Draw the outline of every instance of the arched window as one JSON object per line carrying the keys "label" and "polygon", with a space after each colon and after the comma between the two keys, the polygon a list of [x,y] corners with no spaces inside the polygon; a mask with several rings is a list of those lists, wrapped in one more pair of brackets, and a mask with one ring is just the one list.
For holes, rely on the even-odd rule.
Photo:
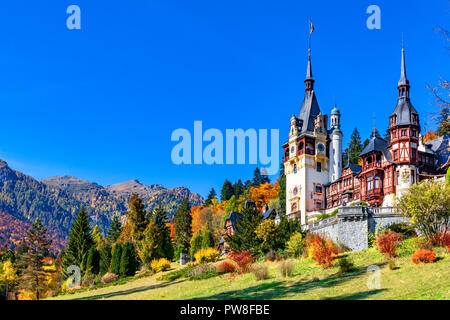
{"label": "arched window", "polygon": [[297,166],[298,165],[294,164],[294,174],[297,173]]}
{"label": "arched window", "polygon": [[304,146],[304,143],[303,142],[299,142],[298,147],[298,151],[299,151],[303,150]]}
{"label": "arched window", "polygon": [[291,207],[291,212],[293,212],[297,211],[297,203],[293,203]]}

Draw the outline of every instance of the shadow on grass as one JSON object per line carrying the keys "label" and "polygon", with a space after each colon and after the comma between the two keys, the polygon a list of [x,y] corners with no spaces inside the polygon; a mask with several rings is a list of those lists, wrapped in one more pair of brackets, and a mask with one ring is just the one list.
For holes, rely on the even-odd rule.
{"label": "shadow on grass", "polygon": [[387,290],[388,289],[377,289],[373,290],[361,292],[360,292],[352,294],[336,296],[332,297],[324,298],[324,300],[358,300],[367,298],[371,296]]}
{"label": "shadow on grass", "polygon": [[[319,281],[309,280],[301,280],[293,283],[289,281],[277,281],[258,284],[244,289],[220,293],[213,295],[196,298],[194,300],[222,299],[229,300],[254,300],[277,299],[283,298],[288,296],[291,294],[300,294],[318,288],[327,288],[334,287],[356,278],[362,277],[367,274],[366,271],[368,266],[364,267],[361,267],[352,272],[344,274],[333,274]],[[360,299],[365,297],[364,294],[369,295],[376,294],[382,290],[373,290],[368,292],[355,293],[347,297],[343,296],[337,299],[353,299]],[[376,263],[380,267],[386,263]]]}
{"label": "shadow on grass", "polygon": [[179,280],[181,281],[171,282],[165,282],[158,284],[146,286],[143,286],[127,290],[124,290],[118,291],[102,294],[85,297],[77,298],[73,300],[94,300],[105,299],[118,296],[134,294],[135,293],[156,289],[167,287],[171,285],[180,283],[186,281],[184,280]]}

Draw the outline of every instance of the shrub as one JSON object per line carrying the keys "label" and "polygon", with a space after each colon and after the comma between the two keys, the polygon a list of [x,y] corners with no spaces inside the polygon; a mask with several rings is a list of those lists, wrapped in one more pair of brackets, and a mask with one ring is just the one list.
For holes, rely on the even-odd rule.
{"label": "shrub", "polygon": [[265,258],[266,261],[270,261],[272,262],[276,261],[280,261],[284,259],[284,255],[282,251],[277,252],[272,249],[268,252],[268,253]]}
{"label": "shrub", "polygon": [[228,261],[223,261],[217,266],[217,270],[216,268],[218,274],[232,273],[236,272],[236,265]]}
{"label": "shrub", "polygon": [[385,230],[385,231],[380,233],[376,235],[376,244],[380,251],[380,252],[384,254],[386,258],[390,258],[395,257],[401,238],[401,235],[395,232],[389,230]]}
{"label": "shrub", "polygon": [[433,250],[433,244],[431,240],[423,237],[417,237],[419,238],[415,238],[415,249],[422,249]]}
{"label": "shrub", "polygon": [[305,247],[305,239],[304,241],[303,236],[300,232],[296,232],[298,233],[293,234],[287,242],[286,245],[286,253],[290,256],[295,257],[299,257],[303,254]]}
{"label": "shrub", "polygon": [[204,248],[206,249],[201,249],[196,252],[194,256],[196,261],[199,263],[213,262],[217,261],[220,256],[220,255],[219,251],[213,248]]}
{"label": "shrub", "polygon": [[179,245],[176,250],[175,255],[176,261],[178,262],[180,261],[180,257],[181,253],[187,253],[187,251],[184,245]]}
{"label": "shrub", "polygon": [[187,272],[187,277],[191,280],[196,280],[207,279],[218,275],[216,268],[210,265],[207,265],[203,264],[191,269]]}
{"label": "shrub", "polygon": [[87,271],[82,278],[81,285],[82,287],[86,287],[95,285],[95,281],[96,275],[89,271]]}
{"label": "shrub", "polygon": [[373,233],[369,232],[367,232],[368,240],[368,246],[369,248],[373,247],[373,245],[375,241],[375,237]]}
{"label": "shrub", "polygon": [[324,238],[321,234],[307,234],[305,241],[307,249],[308,257],[311,258],[324,268],[331,267],[334,260],[339,252],[338,246],[329,239]]}
{"label": "shrub", "polygon": [[263,264],[263,265],[252,266],[251,271],[255,276],[256,280],[261,281],[259,280],[264,280],[269,278],[268,269],[267,265]]}
{"label": "shrub", "polygon": [[436,261],[436,253],[434,250],[420,249],[413,253],[411,260],[414,264],[425,263],[431,263]]}
{"label": "shrub", "polygon": [[339,268],[340,273],[346,273],[350,272],[354,270],[354,264],[352,260],[346,257],[342,257],[338,259],[337,264],[337,265]]}
{"label": "shrub", "polygon": [[192,236],[190,243],[190,255],[191,257],[195,257],[196,252],[202,249],[202,248],[203,237],[199,230]]}
{"label": "shrub", "polygon": [[109,283],[113,282],[117,280],[117,276],[113,273],[107,273],[101,278],[101,282],[104,283]]}
{"label": "shrub", "polygon": [[446,248],[450,249],[450,232],[446,231],[448,232],[438,232],[430,236],[430,239],[431,243],[437,246]]}
{"label": "shrub", "polygon": [[398,223],[390,225],[387,229],[388,229],[394,232],[398,233],[407,238],[409,238],[417,236],[417,234],[414,227],[412,225],[405,223]]}
{"label": "shrub", "polygon": [[291,277],[293,273],[294,266],[292,262],[293,261],[286,260],[282,260],[279,266],[280,273],[282,277]]}
{"label": "shrub", "polygon": [[171,263],[168,259],[164,258],[159,258],[161,259],[154,259],[150,264],[150,268],[155,272],[161,272],[166,270],[170,268],[171,264]]}
{"label": "shrub", "polygon": [[249,269],[251,265],[255,262],[255,257],[249,252],[243,251],[239,252],[235,252],[233,251],[228,255],[230,259],[234,261],[237,264],[239,273],[245,273],[249,272]]}

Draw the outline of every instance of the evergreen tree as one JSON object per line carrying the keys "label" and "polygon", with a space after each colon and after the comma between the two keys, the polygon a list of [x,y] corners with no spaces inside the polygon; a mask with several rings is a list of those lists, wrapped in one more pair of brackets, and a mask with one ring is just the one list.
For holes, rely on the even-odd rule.
{"label": "evergreen tree", "polygon": [[47,290],[46,281],[51,272],[52,271],[44,269],[44,263],[43,259],[48,256],[49,248],[52,242],[47,235],[47,229],[42,224],[38,218],[28,232],[26,242],[27,248],[27,252],[22,255],[20,265],[23,270],[23,272],[19,286],[20,288],[34,293],[36,300],[39,300],[43,293]]}
{"label": "evergreen tree", "polygon": [[214,243],[214,238],[212,233],[207,223],[206,225],[203,232],[202,239],[202,243],[201,247],[204,248],[213,248],[215,244]]}
{"label": "evergreen tree", "polygon": [[204,203],[204,206],[208,206],[212,205],[213,202],[212,201],[213,199],[217,199],[217,197],[216,192],[214,188],[211,188],[211,189],[207,198]]}
{"label": "evergreen tree", "polygon": [[260,249],[260,242],[257,237],[255,231],[259,224],[262,222],[263,218],[262,214],[259,213],[255,207],[251,206],[246,206],[242,212],[243,218],[239,219],[237,223],[236,229],[234,234],[227,237],[227,242],[231,250],[236,251],[249,251],[255,254],[259,253]]}
{"label": "evergreen tree", "polygon": [[361,142],[361,139],[360,134],[356,127],[355,128],[350,138],[350,141],[347,148],[345,150],[343,154],[343,164],[344,166],[348,164],[349,163],[357,164],[360,153],[362,152],[364,147]]}
{"label": "evergreen tree", "polygon": [[229,200],[228,204],[227,205],[225,208],[225,212],[224,219],[226,219],[231,212],[239,210],[238,209],[238,203],[234,194]]}
{"label": "evergreen tree", "polygon": [[154,220],[150,220],[143,234],[143,238],[136,242],[136,249],[138,253],[140,259],[144,265],[148,265],[152,260],[160,258],[164,256],[163,247],[163,236]]}
{"label": "evergreen tree", "polygon": [[253,186],[252,185],[252,182],[250,180],[246,180],[245,184],[244,185],[244,192],[249,189],[249,187]]}
{"label": "evergreen tree", "polygon": [[107,241],[99,250],[100,258],[99,271],[100,275],[103,275],[108,272],[109,267],[110,267],[112,255],[111,254],[112,249],[111,245]]}
{"label": "evergreen tree", "polygon": [[448,134],[450,134],[450,103],[445,101],[442,101],[440,107],[440,111],[437,121],[438,119],[438,124],[437,135],[440,136],[444,136]]}
{"label": "evergreen tree", "polygon": [[235,194],[236,199],[238,199],[240,195],[243,195],[244,193],[244,186],[240,178],[236,183],[233,184],[234,196]]}
{"label": "evergreen tree", "polygon": [[233,187],[230,181],[226,180],[225,179],[221,192],[221,201],[226,201],[230,199],[233,196],[234,192]]}
{"label": "evergreen tree", "polygon": [[284,170],[284,166],[283,162],[280,166],[279,188],[279,210],[278,214],[282,217],[286,216],[286,178]]}
{"label": "evergreen tree", "polygon": [[277,235],[276,244],[274,249],[280,249],[284,251],[286,244],[292,235],[298,232],[302,234],[304,239],[305,234],[301,228],[301,224],[298,218],[294,219],[287,219],[284,215],[276,227],[277,229]]}
{"label": "evergreen tree", "polygon": [[122,225],[120,222],[118,217],[116,216],[114,216],[109,229],[107,233],[107,239],[110,244],[112,244],[116,242],[120,235],[122,231]]}
{"label": "evergreen tree", "polygon": [[155,208],[153,215],[153,219],[155,222],[159,230],[162,235],[162,248],[163,256],[171,261],[174,257],[174,250],[171,239],[170,235],[170,231],[167,225],[168,221],[168,218],[166,213],[160,204],[159,206]]}
{"label": "evergreen tree", "polygon": [[69,266],[74,265],[79,266],[82,271],[86,270],[85,269],[85,265],[87,257],[89,250],[94,244],[91,233],[89,222],[89,217],[86,211],[81,207],[72,227],[69,236],[68,244],[65,250],[65,254],[63,260],[63,270],[64,278],[67,278],[67,274],[66,271]]}
{"label": "evergreen tree", "polygon": [[126,242],[123,247],[122,252],[120,263],[120,274],[123,278],[124,277],[134,276],[138,267],[138,263],[136,259],[136,253],[134,247],[134,245],[130,242]]}
{"label": "evergreen tree", "polygon": [[105,240],[104,239],[101,233],[100,233],[98,225],[95,225],[95,226],[92,232],[92,238],[94,242],[96,247],[98,248],[102,246]]}
{"label": "evergreen tree", "polygon": [[390,135],[389,128],[387,128],[385,132],[384,139],[385,140],[390,144]]}
{"label": "evergreen tree", "polygon": [[148,222],[146,218],[146,212],[144,208],[144,204],[137,194],[133,194],[129,201],[129,211],[127,216],[129,225],[131,230],[131,236],[134,242],[141,240],[143,237],[144,230],[146,229]]}
{"label": "evergreen tree", "polygon": [[112,255],[110,267],[110,271],[118,276],[120,275],[120,264],[122,252],[122,245],[119,243],[115,243],[112,250]]}
{"label": "evergreen tree", "polygon": [[195,253],[202,248],[203,237],[200,231],[197,231],[192,237],[190,243],[190,252],[191,260],[195,259],[194,258]]}
{"label": "evergreen tree", "polygon": [[87,271],[93,274],[98,274],[100,270],[100,254],[98,250],[94,247],[91,247],[88,253],[88,256],[86,264],[86,271]]}
{"label": "evergreen tree", "polygon": [[260,169],[258,168],[257,167],[254,171],[254,176],[252,182],[252,186],[258,186],[265,183],[270,183],[270,180],[267,175],[262,175]]}
{"label": "evergreen tree", "polygon": [[188,198],[185,199],[178,207],[176,212],[174,216],[175,230],[175,242],[177,247],[183,245],[186,250],[190,247],[190,240],[192,236],[192,227],[191,229],[192,221],[192,217],[190,213],[190,208]]}

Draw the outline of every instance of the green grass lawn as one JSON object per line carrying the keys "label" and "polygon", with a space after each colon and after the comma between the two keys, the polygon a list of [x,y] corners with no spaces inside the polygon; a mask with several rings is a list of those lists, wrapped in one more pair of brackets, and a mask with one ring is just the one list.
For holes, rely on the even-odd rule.
{"label": "green grass lawn", "polygon": [[[184,299],[443,299],[448,300],[450,296],[450,261],[449,254],[442,249],[437,250],[439,259],[436,263],[415,265],[411,261],[411,252],[406,248],[399,251],[400,255],[395,260],[398,269],[391,270],[381,254],[375,249],[371,248],[360,252],[345,253],[354,263],[356,268],[353,272],[345,274],[339,274],[339,267],[324,269],[311,260],[304,258],[292,260],[294,264],[294,273],[292,277],[286,278],[281,277],[278,262],[268,263],[270,278],[265,280],[257,281],[252,273],[235,276],[227,274],[207,279],[191,281],[183,278],[172,281],[160,281],[161,273],[143,278],[132,280],[124,284],[58,296],[50,299],[80,299],[84,300],[101,299],[128,299],[132,300],[157,299],[179,300]],[[381,273],[381,289],[368,289],[367,280],[370,275],[366,272],[369,265],[379,265]],[[174,265],[170,272],[181,267]]]}

